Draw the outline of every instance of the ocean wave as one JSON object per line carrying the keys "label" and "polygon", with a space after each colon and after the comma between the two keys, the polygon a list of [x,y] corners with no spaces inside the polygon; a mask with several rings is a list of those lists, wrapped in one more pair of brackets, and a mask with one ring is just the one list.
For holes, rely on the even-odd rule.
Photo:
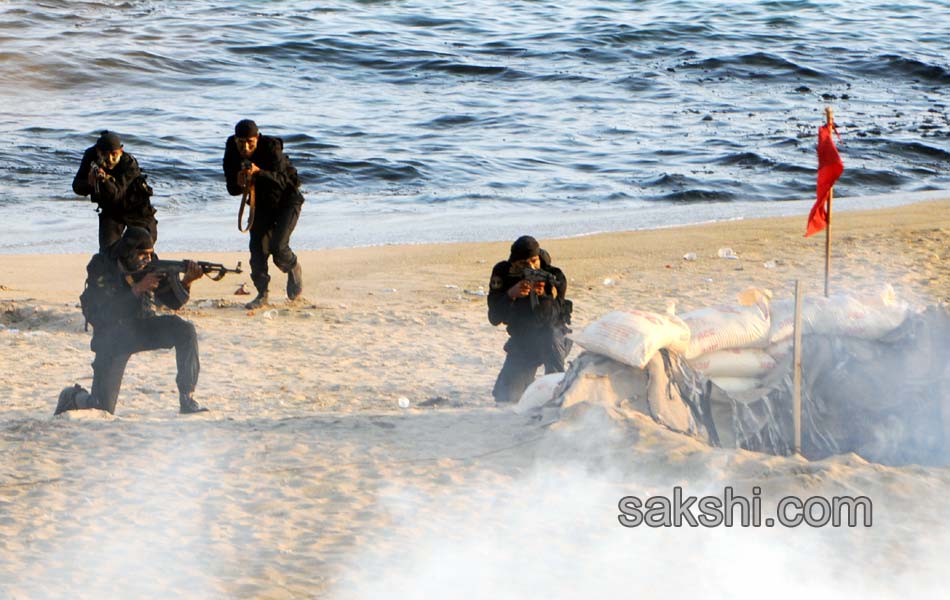
{"label": "ocean wave", "polygon": [[905,141],[894,140],[883,143],[883,150],[889,154],[900,157],[916,157],[928,159],[935,159],[949,162],[945,167],[950,167],[950,150],[942,148],[916,141]]}
{"label": "ocean wave", "polygon": [[769,53],[761,52],[728,56],[712,57],[693,62],[683,62],[679,68],[701,71],[711,76],[738,77],[748,77],[756,79],[821,79],[827,77],[826,74],[812,68],[800,65],[786,58]]}
{"label": "ocean wave", "polygon": [[11,186],[0,199],[34,208],[53,198],[70,197],[70,182],[83,150],[106,128],[119,132],[156,187],[159,204],[170,211],[232,201],[223,190],[220,162],[225,140],[241,117],[256,118],[265,134],[281,136],[309,194],[329,194],[341,205],[370,197],[424,211],[428,205],[470,202],[474,210],[496,204],[587,207],[606,202],[692,203],[782,199],[813,194],[816,132],[826,105],[833,105],[842,134],[841,153],[847,167],[840,186],[868,194],[946,186],[950,169],[950,77],[945,40],[950,38],[945,2],[909,1],[899,5],[867,0],[830,3],[795,0],[615,3],[596,0],[557,5],[547,3],[331,1],[323,3],[204,0],[126,1],[14,0],[0,4],[0,129],[0,167],[10,174]]}
{"label": "ocean wave", "polygon": [[945,65],[934,64],[920,59],[901,55],[886,54],[864,59],[854,60],[856,71],[864,75],[875,75],[890,79],[913,79],[945,85],[950,83],[950,69]]}
{"label": "ocean wave", "polygon": [[841,180],[841,185],[855,186],[872,186],[884,189],[893,189],[908,184],[914,180],[908,175],[885,169],[874,169],[862,167],[846,167],[845,172],[842,176]]}
{"label": "ocean wave", "polygon": [[[647,199],[657,201],[669,202],[679,204],[687,203],[710,202],[729,202],[738,199],[738,193],[729,190],[707,189],[691,189],[671,192],[659,195],[648,196]],[[748,199],[748,195],[743,195],[744,198]]]}
{"label": "ocean wave", "polygon": [[315,160],[307,162],[315,171],[326,176],[344,175],[347,182],[372,181],[397,182],[406,183],[418,180],[423,178],[422,168],[424,168],[421,162],[399,164],[383,158],[377,158],[370,160]]}
{"label": "ocean wave", "polygon": [[730,154],[713,159],[713,163],[721,165],[732,165],[746,167],[751,167],[774,168],[775,161],[766,157],[753,152],[748,151]]}

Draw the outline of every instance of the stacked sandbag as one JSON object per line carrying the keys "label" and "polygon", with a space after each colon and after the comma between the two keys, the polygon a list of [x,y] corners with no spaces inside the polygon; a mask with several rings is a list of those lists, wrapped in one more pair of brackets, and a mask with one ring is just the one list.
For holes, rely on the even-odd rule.
{"label": "stacked sandbag", "polygon": [[[853,337],[861,339],[876,340],[897,328],[907,316],[909,306],[897,300],[893,287],[888,284],[876,293],[854,295],[848,294],[837,294],[827,298],[820,296],[805,296],[802,310],[802,335],[814,334]],[[792,337],[794,324],[794,299],[772,303],[772,326],[769,336],[769,344],[776,344]]]}
{"label": "stacked sandbag", "polygon": [[[685,357],[689,365],[727,392],[741,392],[760,387],[764,378],[791,354],[794,319],[794,300],[786,300],[772,303],[769,290],[752,288],[738,295],[737,304],[706,307],[677,316],[637,310],[613,311],[570,337],[584,349],[642,370],[662,348]],[[897,301],[892,287],[888,285],[877,293],[860,295],[841,294],[830,297],[805,297],[803,309],[802,335],[818,334],[876,340],[898,327],[907,316],[907,305]]]}
{"label": "stacked sandbag", "polygon": [[758,387],[761,378],[775,367],[775,360],[763,350],[768,344],[771,327],[770,294],[767,290],[751,289],[739,295],[740,304],[709,307],[685,313],[681,317],[690,329],[690,341],[685,356],[690,366],[712,380],[718,386],[726,392],[741,392]]}
{"label": "stacked sandbag", "polygon": [[764,292],[757,295],[743,295],[743,298],[752,298],[751,303],[744,305],[723,305],[699,309],[681,315],[682,319],[690,329],[690,338],[685,357],[690,360],[707,353],[733,348],[764,347],[768,344],[768,337],[771,326],[770,309],[768,297]]}
{"label": "stacked sandbag", "polygon": [[[681,315],[691,330],[691,341],[686,356],[690,365],[727,392],[741,392],[758,387],[764,377],[778,364],[786,360],[793,353],[794,313],[794,299],[770,302],[768,291],[752,289],[740,294],[740,305],[708,308]],[[811,296],[803,298],[802,319],[802,335],[820,335],[877,340],[897,328],[907,318],[908,305],[897,301],[893,288],[889,284],[873,294],[840,294],[829,297]]]}
{"label": "stacked sandbag", "polygon": [[776,360],[761,348],[731,348],[724,350],[720,350],[701,355],[687,362],[690,366],[712,380],[718,386],[726,392],[737,392],[746,391],[758,387],[761,379],[771,372],[777,364]]}
{"label": "stacked sandbag", "polygon": [[616,361],[638,368],[643,369],[660,349],[668,349],[679,354],[685,353],[690,343],[690,328],[678,317],[637,310],[613,311],[588,325],[585,329],[569,336],[576,343],[586,350],[608,357]]}
{"label": "stacked sandbag", "polygon": [[787,357],[791,356],[794,350],[794,341],[791,337],[789,338],[770,345],[764,351],[777,363],[783,362]]}
{"label": "stacked sandbag", "polygon": [[[906,303],[898,301],[893,287],[888,284],[876,292],[867,294],[837,294],[826,298],[822,296],[807,296],[803,298],[802,317],[802,335],[817,335],[840,336],[869,340],[880,339],[901,325],[908,315],[909,308]],[[779,362],[792,353],[794,326],[794,299],[772,303],[772,325],[769,335],[768,353]]]}

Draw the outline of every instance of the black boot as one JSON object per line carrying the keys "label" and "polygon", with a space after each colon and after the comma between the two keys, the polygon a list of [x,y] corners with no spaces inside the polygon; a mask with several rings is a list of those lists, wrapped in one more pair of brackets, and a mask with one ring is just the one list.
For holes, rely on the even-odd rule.
{"label": "black boot", "polygon": [[259,290],[257,295],[254,299],[249,302],[245,304],[245,309],[252,310],[260,308],[268,303],[268,294],[266,289],[264,290]]}
{"label": "black boot", "polygon": [[297,299],[302,292],[303,286],[302,275],[302,271],[299,260],[287,274],[287,295],[288,299],[293,300]]}
{"label": "black boot", "polygon": [[64,412],[72,410],[79,410],[99,407],[87,390],[78,384],[73,385],[65,388],[60,393],[54,415],[58,415]]}
{"label": "black boot", "polygon": [[209,409],[201,406],[198,402],[194,400],[190,394],[180,394],[180,414],[191,414],[203,412],[207,412]]}

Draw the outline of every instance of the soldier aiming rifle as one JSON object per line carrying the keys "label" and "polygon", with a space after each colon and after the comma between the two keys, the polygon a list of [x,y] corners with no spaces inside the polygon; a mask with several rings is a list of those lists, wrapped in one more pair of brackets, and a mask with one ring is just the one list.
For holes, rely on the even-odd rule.
{"label": "soldier aiming rifle", "polygon": [[161,305],[176,311],[188,301],[191,283],[207,273],[215,272],[217,280],[229,272],[240,272],[240,268],[228,269],[221,264],[186,261],[160,261],[154,256],[153,241],[148,230],[133,226],[126,229],[122,236],[115,244],[93,256],[87,267],[86,287],[79,299],[86,322],[93,326],[91,348],[94,353],[92,389],[88,392],[78,384],[65,388],[60,394],[54,414],[81,409],[98,409],[114,413],[125,369],[130,358],[135,353],[162,348],[175,348],[180,412],[186,414],[207,411],[193,397],[200,369],[196,330],[193,324],[176,315],[157,315],[154,306]]}
{"label": "soldier aiming rifle", "polygon": [[113,132],[103,131],[93,146],[86,149],[72,184],[75,194],[88,197],[96,203],[99,216],[99,250],[103,251],[117,241],[127,226],[136,226],[148,230],[154,243],[157,238],[157,221],[154,216],[156,211],[151,203],[152,189],[134,157],[125,151],[119,136]]}
{"label": "soldier aiming rifle", "polygon": [[504,347],[507,356],[492,391],[496,403],[517,402],[526,388],[534,379],[538,367],[544,365],[546,373],[563,372],[565,359],[572,344],[565,336],[569,331],[572,303],[566,299],[567,281],[562,271],[550,264],[550,259],[532,236],[522,236],[512,244],[509,258],[495,265],[491,275],[488,299],[488,317],[492,325],[505,324],[510,337]]}

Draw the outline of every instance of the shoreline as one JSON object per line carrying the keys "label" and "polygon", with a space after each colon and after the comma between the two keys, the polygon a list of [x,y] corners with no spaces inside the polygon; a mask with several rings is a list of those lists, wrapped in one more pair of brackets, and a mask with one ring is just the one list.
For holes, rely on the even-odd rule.
{"label": "shoreline", "polygon": [[[407,207],[396,205],[369,206],[326,200],[319,194],[308,194],[300,221],[292,237],[292,247],[300,251],[444,243],[487,243],[517,238],[527,222],[538,238],[561,238],[682,227],[758,219],[801,216],[805,220],[814,200],[780,200],[768,202],[701,202],[679,205],[627,200],[611,206],[596,205],[577,208],[569,206],[504,205]],[[236,205],[233,201],[215,203],[214,207],[176,207],[172,210],[163,205],[163,198],[158,198],[159,248],[168,251],[242,252],[246,246],[246,235],[236,232]],[[83,247],[95,248],[97,224],[94,206],[87,201],[49,204],[41,212],[41,230],[29,224],[16,230],[9,225],[0,247],[0,254],[57,254],[81,252]],[[835,214],[911,205],[915,203],[950,199],[950,189],[921,192],[835,198]],[[14,207],[0,207],[0,218],[9,224],[21,222],[12,215]]]}
{"label": "shoreline", "polygon": [[[821,288],[824,248],[823,234],[803,238],[807,214],[671,226],[655,229],[596,233],[557,238],[536,236],[553,255],[555,264],[567,270],[569,279],[587,285],[610,278],[619,286],[636,275],[636,264],[645,260],[647,269],[668,269],[674,280],[666,283],[669,291],[660,295],[669,300],[679,284],[676,274],[699,276],[708,268],[714,281],[697,280],[707,288],[724,288],[715,281],[718,273],[742,274],[743,283],[783,291],[792,275],[806,280],[812,292]],[[375,279],[380,289],[398,288],[402,274],[397,273],[406,261],[431,268],[447,260],[457,266],[448,270],[458,281],[445,283],[475,290],[486,284],[491,265],[507,256],[508,241],[393,244],[297,251],[305,272],[305,297],[332,301],[346,295],[338,293],[342,284],[356,285],[370,293]],[[950,199],[940,199],[888,208],[834,212],[832,281],[847,286],[860,286],[867,277],[884,284],[884,271],[848,275],[848,259],[873,232],[885,235],[875,243],[888,244],[887,232],[896,227],[941,228],[950,218]],[[93,253],[69,253],[0,254],[0,301],[39,296],[58,303],[78,298],[85,276],[85,264]],[[195,285],[193,299],[227,297],[240,282],[250,283],[247,251],[165,251],[161,238],[155,247],[162,258],[207,260],[233,267],[239,260],[245,272],[214,283],[202,278]],[[647,292],[665,287],[658,284],[650,284],[637,296],[648,304],[637,308],[664,310]],[[613,266],[601,265],[596,259],[606,251],[631,262]],[[719,247],[730,247],[740,255],[736,262],[717,259]],[[277,287],[278,305],[285,276],[271,264],[269,269]],[[911,284],[912,299],[925,298],[929,288]],[[729,302],[728,293],[742,291],[735,286],[717,295],[716,302]],[[914,255],[913,246],[894,243],[902,255]],[[950,301],[937,281],[935,301]],[[922,259],[933,263],[934,252],[920,252]],[[686,253],[697,253],[697,261],[682,260]],[[947,261],[936,250],[938,264]],[[783,252],[802,255],[783,257]],[[468,254],[472,261],[459,260]]]}

